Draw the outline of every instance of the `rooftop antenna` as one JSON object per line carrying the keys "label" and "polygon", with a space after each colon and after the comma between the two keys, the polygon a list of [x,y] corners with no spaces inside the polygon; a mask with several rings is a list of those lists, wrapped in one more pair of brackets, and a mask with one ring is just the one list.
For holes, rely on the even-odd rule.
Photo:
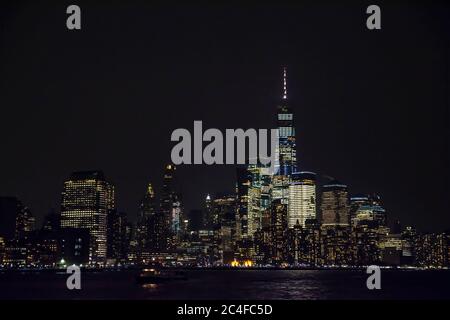
{"label": "rooftop antenna", "polygon": [[287,68],[285,67],[283,67],[283,100],[287,100]]}

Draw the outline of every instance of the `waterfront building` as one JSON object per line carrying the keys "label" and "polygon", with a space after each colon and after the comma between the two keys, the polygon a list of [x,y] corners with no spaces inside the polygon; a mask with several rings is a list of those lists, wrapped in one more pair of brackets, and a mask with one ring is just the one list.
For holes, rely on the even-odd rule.
{"label": "waterfront building", "polygon": [[298,224],[302,227],[305,227],[306,220],[316,218],[316,174],[312,172],[300,172],[292,174],[291,182],[289,186],[288,216],[288,227],[292,228]]}
{"label": "waterfront building", "polygon": [[111,183],[107,181],[102,171],[85,171],[81,172],[75,172],[65,181],[62,194],[61,213],[61,229],[88,229],[90,237],[90,263],[104,263],[107,256],[107,217],[110,210],[115,210],[115,192],[114,187]]}
{"label": "waterfront building", "polygon": [[223,264],[231,264],[234,258],[234,250],[235,242],[234,244],[236,229],[236,195],[224,194],[222,195],[216,195],[212,200],[211,209],[215,227],[214,229],[217,233],[220,259]]}
{"label": "waterfront building", "polygon": [[159,245],[160,251],[168,251],[175,250],[181,238],[183,222],[186,218],[183,213],[182,198],[181,194],[176,191],[175,178],[176,167],[172,164],[167,164],[164,171],[163,182],[160,201],[160,218],[162,222],[157,224],[158,226],[158,234],[161,234]]}
{"label": "waterfront building", "polygon": [[416,255],[415,260],[415,264],[420,267],[431,268],[441,268],[450,266],[448,258],[449,246],[449,235],[446,233],[438,233],[436,234],[431,233],[427,234],[416,235],[415,248]]}
{"label": "waterfront building", "polygon": [[322,226],[321,237],[321,257],[323,265],[332,266],[348,266],[353,264],[354,258],[352,248],[351,229],[347,226],[334,225],[332,226]]}
{"label": "waterfront building", "polygon": [[322,191],[321,205],[322,219],[322,226],[349,226],[349,215],[348,217],[349,210],[348,195],[347,186],[335,180],[328,184],[323,186]]}
{"label": "waterfront building", "polygon": [[128,221],[126,213],[115,210],[110,210],[108,214],[108,220],[107,249],[107,257],[111,264],[126,263],[127,259],[128,245],[127,229],[128,225]]}
{"label": "waterfront building", "polygon": [[272,259],[272,263],[276,264],[280,264],[286,262],[287,240],[287,205],[282,203],[281,199],[277,199],[272,202],[271,215],[272,213],[271,226]]}
{"label": "waterfront building", "polygon": [[137,223],[136,226],[136,252],[138,260],[141,262],[149,259],[149,255],[153,252],[158,251],[161,247],[160,243],[162,235],[160,233],[161,229],[158,224],[163,222],[157,211],[157,207],[154,190],[152,185],[150,182],[147,186],[145,194],[140,204]]}

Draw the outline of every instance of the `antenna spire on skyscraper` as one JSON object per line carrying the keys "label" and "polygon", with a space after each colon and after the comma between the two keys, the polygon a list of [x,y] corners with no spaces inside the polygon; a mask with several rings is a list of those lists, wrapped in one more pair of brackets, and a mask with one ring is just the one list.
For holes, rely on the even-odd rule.
{"label": "antenna spire on skyscraper", "polygon": [[287,67],[283,67],[283,100],[286,100],[287,98]]}

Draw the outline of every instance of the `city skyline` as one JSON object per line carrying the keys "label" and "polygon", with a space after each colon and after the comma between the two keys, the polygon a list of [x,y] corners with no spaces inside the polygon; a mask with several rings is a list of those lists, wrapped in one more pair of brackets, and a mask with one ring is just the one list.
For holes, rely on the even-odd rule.
{"label": "city skyline", "polygon": [[[279,102],[274,110],[278,110],[277,125],[279,138],[275,152],[275,157],[271,160],[275,162],[275,175],[282,175],[293,176],[286,191],[270,191],[275,194],[280,193],[271,197],[275,198],[293,197],[294,199],[305,191],[315,199],[330,187],[345,188],[346,198],[342,201],[349,201],[353,198],[376,196],[380,195],[375,191],[366,193],[357,191],[351,192],[347,190],[349,186],[330,176],[309,171],[307,167],[303,170],[299,169],[297,163],[297,157],[295,123],[295,114],[292,110],[288,92],[287,67],[283,65],[279,98]],[[318,207],[315,200],[310,209],[305,209],[305,205],[300,203],[303,200],[294,200],[296,204],[289,208],[288,217],[288,225],[291,229],[300,218],[303,227],[307,218],[320,219],[326,226],[328,214]],[[182,190],[180,186],[183,182],[176,178],[176,192],[180,192],[180,208],[190,220],[197,221],[205,218],[205,213],[208,209],[205,205],[210,198],[214,199],[215,195],[233,194],[233,190],[210,190],[204,197],[204,201],[191,208],[185,208]],[[92,168],[87,170],[72,171],[69,181],[64,179],[61,205],[56,210],[61,216],[61,226],[71,227],[70,216],[66,213],[67,209],[64,198],[69,192],[68,187],[76,182],[77,176],[94,175],[92,179],[97,179],[97,175],[101,176],[99,181],[105,180],[103,169],[94,170]],[[124,213],[131,222],[138,225],[142,214],[142,202],[136,205],[137,211],[135,219],[131,211],[116,207],[115,203],[119,197],[114,195],[116,187],[114,183],[109,179],[104,182],[112,188],[111,208]],[[148,181],[147,192],[151,192],[153,201],[159,201],[164,202],[165,183],[163,182],[160,192],[155,192],[152,186],[157,185],[161,182],[157,179]],[[241,167],[247,167],[249,171],[260,166],[248,164],[248,158],[245,165],[232,165],[236,168]],[[50,208],[39,224],[46,223],[46,215],[54,213],[56,208]],[[167,168],[176,167],[170,163],[166,167],[165,171],[160,180],[164,181],[167,175]],[[389,211],[389,226],[400,220],[394,218]],[[102,240],[105,246],[102,250],[102,255],[106,257],[106,238]],[[27,211],[32,213],[29,204],[23,203]],[[450,226],[444,227],[439,231],[450,231]],[[191,217],[191,213],[200,213],[200,217]],[[253,235],[257,228],[249,226]],[[350,221],[350,217],[345,216],[342,221]],[[17,198],[22,204],[21,199],[14,195],[5,196]],[[76,202],[76,193],[74,193],[72,202]],[[170,174],[171,180],[176,173],[175,171]],[[276,190],[276,182],[270,182]],[[308,185],[314,186],[312,190],[308,189]],[[304,217],[304,211],[311,212]],[[249,147],[248,141],[245,146],[247,151]],[[102,219],[106,220],[106,210]],[[420,231],[420,226],[413,225]],[[178,168],[186,165],[182,163]],[[68,222],[64,223],[65,216]],[[317,176],[323,178],[317,180]],[[106,229],[103,236],[106,237]]]}
{"label": "city skyline", "polygon": [[[321,268],[325,267],[354,268],[370,264],[422,268],[448,268],[450,259],[450,228],[436,233],[423,233],[413,225],[401,225],[400,221],[394,221],[384,206],[382,197],[376,194],[350,194],[348,185],[330,177],[326,183],[318,184],[317,173],[300,169],[297,160],[295,123],[296,117],[287,94],[287,67],[282,67],[282,89],[276,109],[276,146],[272,146],[272,164],[259,160],[235,167],[235,192],[217,196],[217,192],[208,193],[201,209],[185,211],[183,194],[179,187],[176,166],[170,163],[165,166],[161,194],[156,194],[150,181],[140,203],[137,224],[132,223],[116,205],[117,199],[115,186],[102,171],[75,171],[65,180],[61,195],[61,211],[48,214],[42,227],[37,227],[29,208],[16,198],[0,197],[1,239],[1,264],[7,268],[34,267],[55,268],[74,263],[96,267],[146,266],[150,265],[178,267],[268,267]],[[237,150],[245,153],[255,141],[241,137],[244,150]],[[196,218],[193,213],[202,215]],[[200,224],[193,224],[196,219]]]}
{"label": "city skyline", "polygon": [[[309,171],[307,167],[305,170],[297,170],[297,153],[295,145],[296,136],[295,127],[295,121],[288,126],[293,126],[292,133],[288,132],[288,135],[292,134],[294,141],[293,148],[294,152],[287,151],[287,154],[292,153],[293,161],[292,169],[286,169],[284,165],[279,160],[278,170],[287,174],[290,175],[294,173],[310,173],[318,176],[322,182],[317,184],[317,194],[320,194],[322,187],[327,185],[326,181],[332,182],[333,181],[339,181],[332,176],[327,174],[322,174]],[[291,103],[289,103],[289,109],[284,109],[283,102],[288,101],[287,90],[287,67],[282,67],[281,90],[279,101],[282,103],[278,107],[280,113],[292,113],[291,109]],[[126,213],[128,218],[131,218],[132,223],[138,222],[139,218],[139,202],[138,202],[135,210],[117,208],[117,210]],[[203,200],[210,196],[218,194],[231,194],[234,188],[230,188],[227,190],[222,189],[220,190],[211,190],[204,194],[203,195]],[[64,206],[62,201],[59,208],[49,207],[47,211],[44,215],[37,215],[39,223],[45,223],[45,216],[50,213],[56,211],[62,213],[59,209]],[[199,212],[204,211],[205,202],[201,201],[192,207],[185,209],[188,213],[199,211]],[[88,169],[73,171],[72,175],[94,172],[98,172],[103,175],[103,170],[99,169],[88,168]],[[362,192],[357,190],[349,193],[350,196],[357,196],[366,195],[368,196],[378,194],[376,190],[369,192]],[[163,175],[161,175],[160,179],[149,180],[147,186],[155,185],[159,185],[163,179]],[[178,178],[178,191],[183,191],[179,186],[186,184]],[[32,204],[24,203],[24,205],[29,212],[32,207]],[[160,192],[153,192],[158,196],[163,193],[164,185],[162,185]],[[448,226],[435,231],[445,231],[450,229],[450,226]],[[2,195],[0,196],[13,197],[17,197],[20,202],[20,198],[15,195]],[[392,216],[390,211],[390,223],[393,224]],[[277,149],[277,158],[279,157],[279,153],[283,153]],[[177,166],[178,169],[183,166],[190,166],[181,164],[183,165]],[[287,142],[280,142],[281,146]],[[283,141],[283,137],[281,137],[279,141]],[[198,217],[190,217],[192,220]],[[217,164],[209,165],[210,166],[217,166]],[[200,165],[201,167],[205,168],[205,165]],[[135,216],[133,212],[134,210],[136,213],[136,218]],[[66,180],[63,184],[64,186],[67,182]],[[237,165],[231,165],[235,168]],[[278,123],[281,121],[278,118]],[[284,122],[286,119],[282,119]]]}
{"label": "city skyline", "polygon": [[[17,310],[15,302],[31,302],[30,315],[36,316],[36,302],[55,301],[82,318],[83,305],[103,300],[98,313],[141,314],[140,309],[169,318],[276,318],[289,314],[307,313],[311,301],[311,312],[346,310],[359,318],[376,305],[400,301],[397,318],[411,315],[429,302],[450,300],[450,6],[444,2],[390,1],[386,3],[310,1],[245,2],[223,1],[48,1],[5,1],[0,4],[0,298]],[[352,310],[359,304],[365,311]]]}
{"label": "city skyline", "polygon": [[[57,7],[46,6],[22,8],[12,4],[1,14],[6,28],[2,36],[2,70],[5,77],[1,83],[2,101],[8,121],[0,130],[5,139],[4,149],[9,156],[2,159],[0,195],[15,195],[30,207],[40,223],[51,207],[59,209],[59,193],[64,180],[72,171],[102,169],[117,186],[118,207],[136,222],[140,198],[150,181],[158,194],[162,186],[162,171],[170,156],[170,132],[177,127],[187,127],[196,119],[202,119],[210,127],[273,127],[275,119],[270,116],[280,92],[280,65],[289,66],[289,93],[297,118],[296,127],[299,166],[322,175],[332,176],[349,186],[350,193],[379,193],[390,215],[409,225],[415,225],[426,231],[440,231],[442,225],[450,225],[447,196],[448,192],[448,111],[445,105],[445,70],[438,66],[446,60],[440,20],[427,20],[428,29],[412,25],[397,45],[398,34],[406,30],[402,23],[406,17],[417,17],[420,11],[417,7],[388,9],[401,19],[383,18],[390,27],[378,34],[370,34],[363,28],[355,28],[360,19],[360,7],[334,7],[336,15],[313,6],[257,8],[253,18],[247,21],[246,8],[227,8],[219,13],[225,17],[236,15],[232,26],[217,17],[212,9],[194,7],[185,11],[175,10],[182,21],[193,21],[183,31],[162,20],[170,7],[155,10],[147,7],[140,13],[125,10],[125,14],[116,6],[102,8],[86,5],[86,27],[80,34],[68,34],[67,30],[58,28]],[[178,167],[177,174],[183,182],[186,210],[197,209],[211,190],[221,192],[234,190],[234,167]],[[37,46],[36,40],[23,30],[41,19],[48,21],[39,34],[43,44],[29,60],[28,52]],[[64,74],[68,60],[75,66],[71,77]],[[426,181],[433,187],[421,189],[415,187],[416,181]],[[60,44],[64,48],[57,57],[45,58],[50,51],[58,52]],[[393,48],[389,57],[378,48],[384,46]],[[92,17],[99,13],[106,21],[94,21]],[[122,25],[112,23],[120,15]],[[22,83],[20,73],[30,75]],[[263,37],[253,25],[264,29]],[[96,119],[94,123],[83,124],[86,119]],[[14,39],[25,40],[19,47]],[[306,32],[316,26],[317,33]],[[425,45],[415,46],[418,39]],[[90,47],[90,56],[83,50]],[[54,81],[63,77],[68,81]]]}

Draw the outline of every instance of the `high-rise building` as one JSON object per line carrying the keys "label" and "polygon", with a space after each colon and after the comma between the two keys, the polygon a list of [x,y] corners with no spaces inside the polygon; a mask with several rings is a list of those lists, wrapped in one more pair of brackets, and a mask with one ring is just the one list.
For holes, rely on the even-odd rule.
{"label": "high-rise building", "polygon": [[68,265],[76,264],[78,265],[83,264],[83,265],[94,262],[102,263],[105,259],[98,256],[92,256],[92,248],[93,244],[92,239],[92,233],[89,229],[85,228],[63,228],[60,241],[61,247],[61,252],[60,254],[62,258],[59,264]]}
{"label": "high-rise building", "polygon": [[290,180],[292,173],[297,172],[297,161],[296,138],[293,112],[288,103],[287,86],[287,69],[283,67],[283,94],[277,109],[277,127],[278,143],[275,150],[275,159],[274,174],[272,181],[272,200],[280,199],[283,204],[287,205],[289,198],[289,190]]}
{"label": "high-rise building", "polygon": [[203,216],[202,221],[204,230],[205,229],[211,229],[217,221],[215,221],[212,210],[212,200],[210,195],[209,194],[206,196],[205,203],[205,207],[203,212]]}
{"label": "high-rise building", "polygon": [[27,264],[34,263],[35,259],[34,250],[34,237],[32,237],[35,223],[35,219],[28,208],[24,206],[16,197],[0,197],[0,237],[4,238],[5,244],[3,261],[6,264],[17,266],[24,266]]}
{"label": "high-rise building", "polygon": [[381,205],[381,201],[379,195],[358,195],[350,197],[350,204],[349,211],[350,223],[353,228],[362,223],[369,224],[375,226],[386,226],[387,222],[387,218],[385,210]]}
{"label": "high-rise building", "polygon": [[127,258],[127,231],[128,221],[126,213],[115,210],[110,210],[108,214],[108,223],[107,246],[107,254],[108,260],[112,261],[116,264],[126,262]]}
{"label": "high-rise building", "polygon": [[289,188],[288,215],[288,227],[291,228],[298,224],[303,227],[305,227],[306,220],[316,218],[316,174],[312,172],[308,172],[301,172],[292,174],[291,182]]}
{"label": "high-rise building", "polygon": [[271,226],[272,258],[272,263],[279,264],[286,261],[287,227],[287,207],[280,199],[272,201],[272,206],[271,212],[272,216]]}
{"label": "high-rise building", "polygon": [[403,264],[409,265],[413,265],[415,254],[416,256],[415,248],[416,230],[412,226],[408,226],[401,232],[401,237],[403,241],[402,254]]}
{"label": "high-rise building", "polygon": [[15,239],[18,240],[25,240],[31,233],[35,228],[35,218],[32,214],[28,207],[23,207],[21,211],[18,214],[16,218]]}
{"label": "high-rise building", "polygon": [[429,233],[427,234],[421,234],[416,236],[415,245],[415,265],[422,267],[428,267],[441,268],[449,266],[448,254],[449,250],[450,238],[447,233]]}
{"label": "high-rise building", "polygon": [[42,230],[44,231],[51,232],[55,232],[59,231],[60,227],[60,215],[56,213],[54,209],[53,209],[44,217],[44,221],[42,226]]}
{"label": "high-rise building", "polygon": [[246,167],[238,167],[236,172],[237,176],[236,190],[237,198],[236,223],[236,234],[237,240],[242,240],[248,238],[248,221],[249,199],[249,190],[251,183],[251,174]]}
{"label": "high-rise building", "polygon": [[265,227],[270,227],[270,221],[271,200],[272,184],[272,177],[269,168],[257,164],[257,165],[248,165],[248,171],[250,174],[250,185],[248,189],[248,234],[251,238],[257,230],[261,230]]}
{"label": "high-rise building", "polygon": [[274,175],[272,178],[272,186],[271,197],[272,201],[280,199],[282,203],[287,205],[288,204],[289,196],[289,187],[291,180],[291,176],[281,175]]}
{"label": "high-rise building", "polygon": [[223,194],[225,195],[215,195],[212,200],[211,207],[212,214],[215,222],[215,231],[218,235],[218,244],[220,259],[223,264],[230,264],[234,257],[234,244],[236,228],[236,199],[235,195]]}
{"label": "high-rise building", "polygon": [[19,214],[23,210],[23,206],[21,202],[17,198],[13,197],[0,197],[0,236],[7,240],[13,239],[15,237],[16,227],[16,219]]}
{"label": "high-rise building", "polygon": [[136,230],[137,254],[138,260],[145,260],[149,258],[150,253],[155,252],[160,250],[162,246],[160,243],[162,235],[160,233],[161,227],[158,225],[163,222],[157,210],[155,195],[152,184],[150,182],[147,187],[146,192],[142,200],[140,205]]}
{"label": "high-rise building", "polygon": [[198,230],[203,229],[203,215],[204,217],[202,210],[198,209],[191,209],[188,215],[188,221],[189,231]]}
{"label": "high-rise building", "polygon": [[382,226],[387,226],[387,218],[385,209],[379,205],[363,205],[358,208],[355,214],[354,218],[352,221],[352,226],[364,224],[372,225],[377,227]]}
{"label": "high-rise building", "polygon": [[92,263],[103,263],[107,255],[107,220],[108,212],[115,209],[115,195],[114,186],[106,180],[102,171],[85,171],[83,172],[73,172],[69,179],[64,182],[64,186],[62,194],[61,213],[61,228],[88,229],[90,236],[90,258]]}
{"label": "high-rise building", "polygon": [[288,103],[287,88],[287,69],[283,68],[283,93],[282,98],[278,107],[277,117],[278,137],[279,141],[277,151],[278,168],[276,168],[276,173],[279,175],[290,176],[292,173],[297,171],[296,140],[293,113]]}
{"label": "high-rise building", "polygon": [[171,232],[173,233],[175,242],[179,241],[179,238],[182,232],[182,227],[183,221],[185,217],[182,202],[182,194],[178,192],[174,192],[173,195],[172,207],[171,212]]}
{"label": "high-rise building", "polygon": [[5,242],[3,237],[0,237],[0,265],[3,265],[3,263],[5,252]]}
{"label": "high-rise building", "polygon": [[336,225],[330,225],[326,226],[322,226],[321,236],[322,256],[322,265],[336,265],[340,266],[345,265],[351,265],[354,260],[354,254],[352,250],[352,245],[351,230],[348,226]]}
{"label": "high-rise building", "polygon": [[357,194],[350,197],[349,206],[349,213],[350,223],[353,227],[355,225],[354,220],[356,216],[356,212],[361,206],[370,204],[370,198],[368,195],[362,194]]}
{"label": "high-rise building", "polygon": [[347,186],[335,180],[326,185],[323,186],[322,193],[321,209],[322,215],[322,226],[349,226],[349,207]]}
{"label": "high-rise building", "polygon": [[164,223],[158,224],[160,229],[159,233],[162,235],[160,243],[163,250],[170,250],[175,249],[178,240],[182,229],[182,222],[184,218],[181,193],[176,192],[174,182],[174,174],[177,168],[172,164],[168,164],[165,168],[160,203],[160,214]]}
{"label": "high-rise building", "polygon": [[380,196],[374,195],[355,195],[350,198],[349,215],[352,231],[353,251],[355,259],[355,264],[362,265],[378,264],[384,260],[384,263],[392,263],[395,261],[400,261],[401,251],[398,250],[398,246],[392,246],[399,241],[393,237],[387,235],[390,233],[387,224],[386,212],[381,206]]}

